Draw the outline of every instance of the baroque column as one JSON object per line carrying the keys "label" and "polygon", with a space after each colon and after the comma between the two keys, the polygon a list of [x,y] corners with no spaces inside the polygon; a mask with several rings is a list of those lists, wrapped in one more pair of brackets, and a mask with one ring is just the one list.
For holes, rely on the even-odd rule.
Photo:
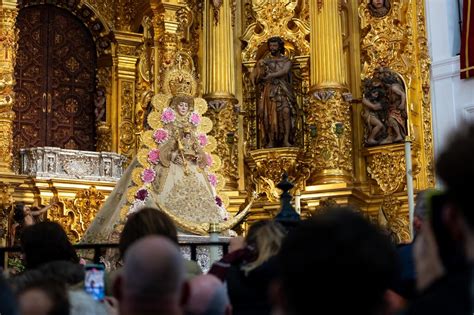
{"label": "baroque column", "polygon": [[15,118],[15,114],[12,109],[14,98],[13,85],[14,87],[14,68],[16,56],[16,49],[18,33],[15,24],[17,13],[17,4],[15,0],[9,1],[1,1],[0,8],[0,99],[0,172],[12,173],[12,157],[13,135],[13,121]]}
{"label": "baroque column", "polygon": [[136,65],[138,57],[136,52],[137,46],[141,43],[142,39],[141,34],[134,33],[123,31],[116,31],[115,36],[117,43],[115,48],[114,61],[113,96],[115,100],[112,104],[116,104],[116,108],[112,109],[112,131],[113,129],[112,141],[114,148],[117,148],[117,152],[131,158],[135,151],[135,129],[134,122],[136,69]]}
{"label": "baroque column", "polygon": [[347,90],[347,83],[344,71],[348,71],[344,65],[341,11],[338,0],[321,0],[319,1],[310,1],[311,36],[311,103],[307,115],[307,124],[317,130],[317,135],[310,144],[310,149],[313,155],[315,168],[310,180],[310,184],[339,183],[352,183],[353,177],[352,134],[350,101],[352,96]]}
{"label": "baroque column", "polygon": [[238,170],[238,158],[237,145],[238,113],[235,109],[236,99],[235,55],[232,19],[232,0],[224,0],[217,4],[212,0],[205,0],[204,15],[204,25],[203,29],[204,35],[203,60],[204,65],[203,78],[204,98],[208,101],[210,110],[207,114],[213,121],[214,127],[211,133],[217,140],[218,145],[216,151],[222,160],[222,173],[226,179],[226,186],[231,189],[237,188]]}

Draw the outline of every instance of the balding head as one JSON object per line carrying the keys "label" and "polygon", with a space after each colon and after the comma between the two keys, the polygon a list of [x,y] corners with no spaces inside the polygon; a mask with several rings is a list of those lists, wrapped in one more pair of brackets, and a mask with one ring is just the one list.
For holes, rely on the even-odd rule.
{"label": "balding head", "polygon": [[185,308],[187,315],[222,315],[231,313],[231,308],[229,299],[223,283],[215,276],[209,274],[207,275],[201,275],[193,278],[189,281],[190,291],[190,296],[187,304]]}
{"label": "balding head", "polygon": [[119,290],[118,294],[121,304],[120,306],[121,312],[129,314],[146,314],[150,313],[159,314],[171,314],[180,308],[180,302],[184,281],[184,266],[183,259],[178,247],[172,242],[166,238],[158,236],[149,236],[135,242],[126,252],[122,274],[117,284]]}

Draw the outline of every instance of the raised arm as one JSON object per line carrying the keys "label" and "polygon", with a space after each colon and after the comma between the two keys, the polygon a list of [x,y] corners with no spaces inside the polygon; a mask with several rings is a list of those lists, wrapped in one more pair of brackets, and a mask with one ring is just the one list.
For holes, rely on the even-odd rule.
{"label": "raised arm", "polygon": [[371,101],[364,97],[362,100],[363,105],[364,105],[370,109],[374,111],[377,111],[382,109],[382,106],[380,104],[372,103]]}

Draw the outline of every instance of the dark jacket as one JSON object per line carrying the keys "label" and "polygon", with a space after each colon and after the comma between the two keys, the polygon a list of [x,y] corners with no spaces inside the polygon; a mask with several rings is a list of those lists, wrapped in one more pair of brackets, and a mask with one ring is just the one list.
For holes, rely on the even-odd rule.
{"label": "dark jacket", "polygon": [[456,272],[452,272],[438,280],[415,299],[407,310],[406,315],[473,315],[473,289],[472,268],[466,268]]}
{"label": "dark jacket", "polygon": [[269,291],[270,285],[276,275],[276,259],[273,257],[263,264],[247,273],[242,270],[242,264],[232,265],[228,270],[226,278],[229,296],[233,309],[233,315],[263,315],[271,313],[271,307],[269,299]]}

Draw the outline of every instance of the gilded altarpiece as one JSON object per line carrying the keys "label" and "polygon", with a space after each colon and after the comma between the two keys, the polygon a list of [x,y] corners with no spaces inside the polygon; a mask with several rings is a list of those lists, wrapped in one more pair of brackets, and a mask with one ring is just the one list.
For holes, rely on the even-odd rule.
{"label": "gilded altarpiece", "polygon": [[[96,122],[97,150],[118,152],[130,159],[136,154],[144,128],[144,120],[151,98],[162,89],[163,74],[180,60],[192,64],[202,85],[200,89],[210,108],[206,115],[215,127],[212,132],[220,165],[221,186],[226,204],[234,214],[246,203],[246,198],[256,192],[258,197],[245,221],[249,222],[274,216],[279,209],[277,184],[284,169],[296,185],[293,192],[298,198],[303,216],[316,212],[322,204],[349,204],[357,207],[372,220],[379,222],[394,232],[398,241],[407,241],[407,199],[403,143],[366,147],[364,143],[364,122],[361,116],[364,80],[373,76],[376,69],[384,67],[399,74],[406,86],[409,139],[412,143],[413,170],[415,191],[434,186],[429,66],[427,47],[424,0],[391,0],[389,9],[380,14],[371,13],[368,0],[347,1],[313,0],[202,0],[144,0],[64,1],[48,1],[48,3],[68,10],[81,20],[91,33],[97,53],[96,89],[104,90],[105,101],[96,98],[97,104],[105,103],[105,116]],[[24,201],[29,204],[48,204],[52,198],[60,200],[60,206],[49,214],[65,224],[72,239],[77,240],[96,211],[115,184],[60,180],[40,180],[12,174],[13,87],[17,37],[15,21],[18,10],[16,1],[4,1],[0,7],[0,19],[2,36],[0,56],[1,75],[0,80],[0,200],[3,211],[0,215],[0,239],[5,245],[9,211],[13,201]],[[266,40],[279,35],[285,42],[285,55],[291,59],[293,84],[298,106],[296,144],[292,147],[270,149],[261,147],[256,132],[256,91],[250,77],[256,63],[267,51]],[[22,1],[29,5],[40,4],[46,1]],[[93,204],[93,212],[84,213],[89,204]]]}

